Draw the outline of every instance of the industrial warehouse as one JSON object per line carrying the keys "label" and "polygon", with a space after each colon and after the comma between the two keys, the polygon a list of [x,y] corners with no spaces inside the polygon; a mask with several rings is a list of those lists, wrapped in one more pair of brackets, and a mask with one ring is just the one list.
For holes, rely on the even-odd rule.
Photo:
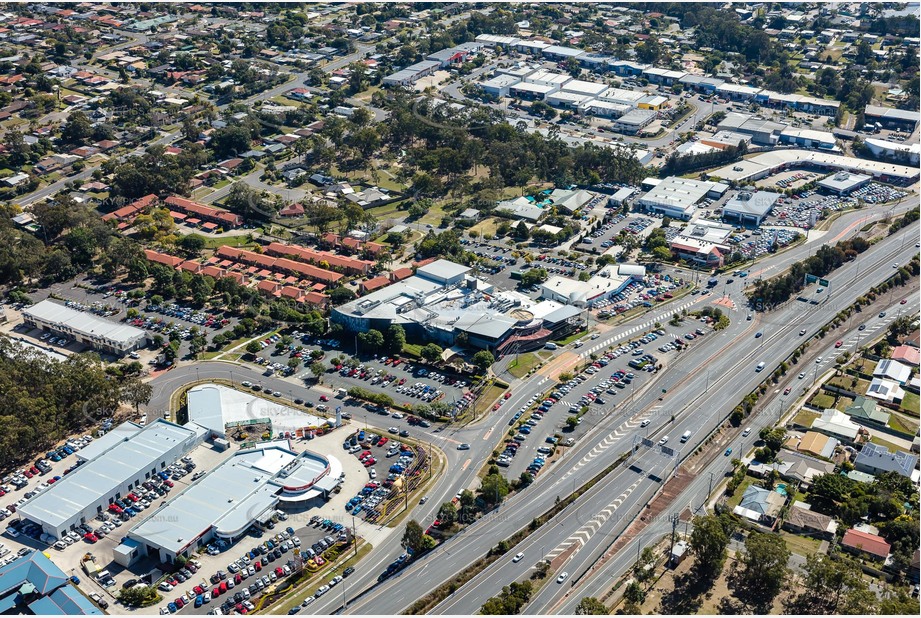
{"label": "industrial warehouse", "polygon": [[205,439],[208,431],[196,425],[180,426],[162,419],[158,419],[132,434],[122,433],[114,443],[75,469],[67,476],[21,506],[17,512],[20,517],[40,525],[45,533],[59,540],[65,532],[91,520],[115,502],[186,454]]}
{"label": "industrial warehouse", "polygon": [[147,332],[129,325],[116,323],[100,317],[64,306],[50,300],[44,300],[23,311],[23,319],[28,326],[72,338],[98,351],[121,356],[145,346],[147,342]]}

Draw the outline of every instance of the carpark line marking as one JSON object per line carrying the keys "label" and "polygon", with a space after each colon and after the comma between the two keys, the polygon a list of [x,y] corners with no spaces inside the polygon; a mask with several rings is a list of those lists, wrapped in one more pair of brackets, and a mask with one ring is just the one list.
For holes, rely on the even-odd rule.
{"label": "carpark line marking", "polygon": [[471,463],[472,460],[468,458],[464,463],[462,466],[462,471],[467,469],[467,468]]}

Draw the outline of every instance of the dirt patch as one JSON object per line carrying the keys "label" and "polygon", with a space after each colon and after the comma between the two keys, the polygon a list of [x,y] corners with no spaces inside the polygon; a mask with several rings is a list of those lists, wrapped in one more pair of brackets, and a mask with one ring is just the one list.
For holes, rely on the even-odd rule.
{"label": "dirt patch", "polygon": [[[692,558],[687,558],[673,570],[666,570],[650,588],[641,607],[643,614],[693,614],[712,615],[730,613],[735,613],[741,605],[730,586],[729,577],[738,570],[733,559],[731,551],[722,571],[709,589],[698,589],[692,584],[693,578],[691,571],[694,562]],[[784,595],[780,594],[774,601],[770,613],[778,615],[783,613],[782,602]]]}

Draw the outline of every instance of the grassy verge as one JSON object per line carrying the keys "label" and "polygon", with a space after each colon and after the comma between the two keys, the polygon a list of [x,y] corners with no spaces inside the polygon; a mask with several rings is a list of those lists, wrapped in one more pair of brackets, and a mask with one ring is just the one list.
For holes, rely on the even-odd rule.
{"label": "grassy verge", "polygon": [[[326,577],[332,578],[333,571],[340,572],[350,566],[354,566],[373,549],[372,545],[366,542],[360,541],[356,557],[354,551],[350,551],[348,559],[338,563],[329,568],[318,571],[315,575],[298,585],[281,600],[272,605],[265,613],[276,614],[287,614],[288,610],[299,605],[306,595],[307,589],[317,587],[326,581]],[[349,583],[345,580],[340,585],[346,587]],[[334,589],[331,594],[339,591]],[[316,591],[312,590],[311,595]],[[345,595],[348,596],[348,590]]]}
{"label": "grassy verge", "polygon": [[[460,572],[452,579],[418,600],[405,611],[406,614],[413,615],[425,614],[493,563],[500,559],[507,552],[497,545],[484,556]],[[558,502],[546,512],[534,519],[513,535],[504,541],[506,547],[514,547],[543,526],[559,513],[587,492],[627,460],[629,453],[624,453],[614,462],[574,492]]]}
{"label": "grassy verge", "polygon": [[421,350],[423,346],[416,344],[404,343],[402,350],[403,354],[411,356],[417,359],[421,358]]}
{"label": "grassy verge", "polygon": [[541,360],[537,355],[531,352],[520,355],[519,357],[511,361],[508,366],[508,371],[516,378],[523,378],[528,372],[539,364]]}
{"label": "grassy verge", "polygon": [[482,394],[478,397],[474,406],[474,415],[479,418],[483,414],[490,412],[493,404],[504,392],[506,388],[496,384],[492,384],[484,390]]}
{"label": "grassy verge", "polygon": [[581,330],[563,339],[555,340],[556,344],[563,346],[567,345],[579,339],[587,334],[587,330]]}

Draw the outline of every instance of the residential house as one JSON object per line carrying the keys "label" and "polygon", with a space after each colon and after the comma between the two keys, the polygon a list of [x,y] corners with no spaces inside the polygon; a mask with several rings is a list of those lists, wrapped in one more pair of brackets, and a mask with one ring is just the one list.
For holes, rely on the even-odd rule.
{"label": "residential house", "polygon": [[850,406],[845,409],[845,413],[857,422],[866,425],[881,427],[887,427],[891,415],[887,412],[881,410],[875,401],[871,398],[858,396]]}
{"label": "residential house", "polygon": [[751,484],[745,491],[739,505],[734,508],[734,513],[751,520],[772,527],[786,500],[785,496],[776,491],[770,490]]}
{"label": "residential house", "polygon": [[860,426],[853,422],[848,415],[835,409],[826,409],[821,417],[814,420],[810,429],[821,432],[848,443],[854,443],[860,432]]}
{"label": "residential house", "polygon": [[903,344],[893,349],[890,355],[891,359],[900,363],[916,367],[921,363],[921,352],[918,348]]}
{"label": "residential house", "polygon": [[911,373],[910,367],[892,359],[882,359],[877,364],[873,372],[873,376],[882,378],[896,382],[900,385],[905,385],[909,380]]}
{"label": "residential house", "polygon": [[905,396],[905,392],[897,382],[880,378],[881,377],[874,377],[867,390],[866,395],[878,400],[897,404],[901,402]]}
{"label": "residential house", "polygon": [[798,451],[807,453],[829,459],[833,454],[838,441],[820,432],[809,431],[801,439],[797,448]]}
{"label": "residential house", "polygon": [[870,443],[866,443],[858,454],[854,462],[855,468],[859,471],[876,476],[884,472],[895,472],[910,479],[918,460],[917,456],[901,451],[891,453],[886,446]]}
{"label": "residential house", "polygon": [[859,555],[862,554],[885,561],[891,552],[891,545],[878,535],[869,533],[854,529],[850,529],[845,532],[841,542],[841,547],[848,551]]}
{"label": "residential house", "polygon": [[808,535],[814,537],[827,540],[832,540],[837,532],[838,524],[832,517],[813,511],[802,503],[796,503],[789,510],[783,521],[782,528],[791,532]]}

